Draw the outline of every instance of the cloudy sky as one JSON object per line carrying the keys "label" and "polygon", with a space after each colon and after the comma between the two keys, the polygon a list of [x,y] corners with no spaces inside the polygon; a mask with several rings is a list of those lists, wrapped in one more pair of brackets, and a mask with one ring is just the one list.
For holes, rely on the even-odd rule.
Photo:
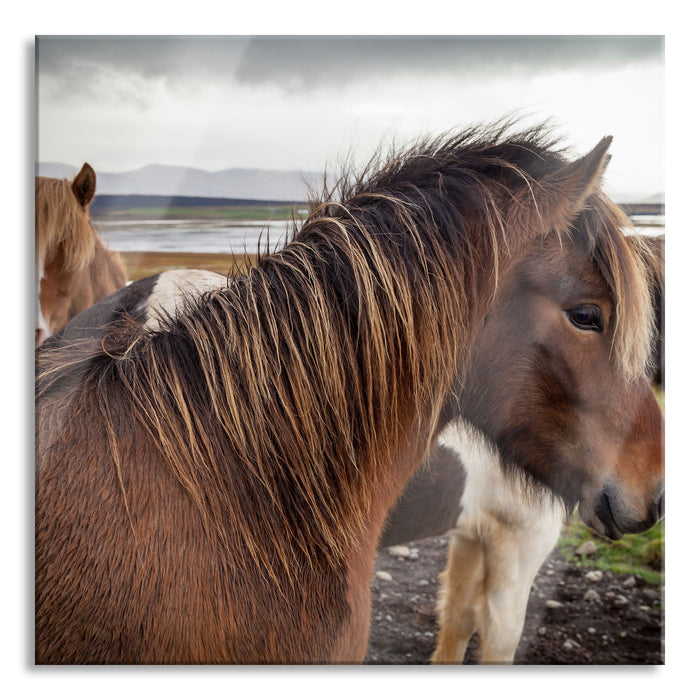
{"label": "cloudy sky", "polygon": [[613,157],[607,177],[608,187],[616,192],[649,195],[664,191],[663,157],[664,105],[664,41],[660,36],[481,36],[466,37],[141,37],[38,37],[37,47],[38,160],[77,166],[88,160],[99,172],[119,172],[152,163],[191,166],[211,170],[241,167],[321,171],[349,154],[363,161],[382,140],[402,140],[479,121],[491,121],[515,112],[526,123],[551,118],[574,150],[582,154],[606,134],[614,134]]}

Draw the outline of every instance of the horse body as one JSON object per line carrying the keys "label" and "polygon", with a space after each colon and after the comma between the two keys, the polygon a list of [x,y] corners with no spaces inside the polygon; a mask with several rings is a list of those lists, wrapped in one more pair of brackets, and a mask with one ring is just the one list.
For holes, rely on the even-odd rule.
{"label": "horse body", "polygon": [[126,273],[118,254],[108,251],[94,230],[89,220],[88,207],[94,196],[96,185],[96,177],[93,169],[86,163],[72,181],[37,176],[35,183],[37,295],[38,302],[36,332],[36,345],[41,344],[46,337],[66,324],[70,318],[126,284]]}
{"label": "horse body", "polygon": [[[646,527],[657,517],[662,481],[660,413],[642,378],[650,325],[646,280],[636,252],[623,242],[621,215],[597,189],[609,141],[578,161],[568,162],[533,133],[508,140],[466,132],[455,137],[424,144],[340,186],[340,197],[310,204],[311,215],[283,250],[262,257],[252,270],[173,306],[149,326],[128,312],[99,330],[79,315],[39,353],[37,387],[36,570],[36,655],[38,663],[294,663],[362,661],[366,647],[373,557],[387,513],[443,426],[460,415],[476,426],[510,463],[581,510],[594,528],[614,536]],[[134,290],[123,290],[103,303],[117,309]]]}

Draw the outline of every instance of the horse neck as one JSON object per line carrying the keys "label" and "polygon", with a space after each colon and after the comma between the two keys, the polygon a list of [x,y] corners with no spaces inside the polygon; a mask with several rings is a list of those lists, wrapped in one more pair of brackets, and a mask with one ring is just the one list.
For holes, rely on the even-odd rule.
{"label": "horse neck", "polygon": [[95,236],[95,252],[91,267],[91,283],[97,300],[125,286],[127,281],[126,269],[119,254],[108,250],[99,236]]}
{"label": "horse neck", "polygon": [[[437,226],[426,231],[425,222],[434,220],[431,213],[422,212],[422,219],[409,224],[402,241],[375,231],[370,223],[361,224],[358,216],[312,218],[287,248],[262,260],[259,266],[266,298],[279,289],[284,311],[300,309],[300,317],[291,322],[302,330],[307,348],[311,348],[323,379],[325,398],[341,418],[333,433],[346,436],[343,444],[349,446],[346,459],[371,487],[379,521],[422,459],[437,428],[440,409],[453,382],[466,342],[471,297],[479,285],[465,283],[464,266],[450,256],[457,251],[454,240],[448,241],[451,255],[446,252]],[[290,299],[291,291],[308,287],[311,280],[311,297]],[[461,247],[466,248],[462,229]]]}

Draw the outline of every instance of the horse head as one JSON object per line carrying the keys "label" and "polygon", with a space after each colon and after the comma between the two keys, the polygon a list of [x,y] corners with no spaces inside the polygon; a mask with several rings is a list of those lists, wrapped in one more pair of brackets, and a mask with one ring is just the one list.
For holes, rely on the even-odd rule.
{"label": "horse head", "polygon": [[570,510],[578,504],[580,515],[587,524],[611,539],[650,528],[663,514],[663,417],[645,373],[653,327],[649,276],[637,243],[628,240],[623,231],[629,224],[621,212],[598,188],[610,140],[604,139],[591,153],[577,161],[562,165],[516,192],[506,213],[507,226],[519,229],[522,237],[501,260],[496,291],[467,354],[460,401],[461,416],[482,430],[499,451],[505,464],[521,470],[562,498]]}

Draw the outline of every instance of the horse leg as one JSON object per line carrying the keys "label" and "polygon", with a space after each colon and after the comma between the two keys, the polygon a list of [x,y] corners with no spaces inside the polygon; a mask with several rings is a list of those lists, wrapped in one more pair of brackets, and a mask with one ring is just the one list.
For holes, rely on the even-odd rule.
{"label": "horse leg", "polygon": [[499,527],[492,527],[484,559],[485,577],[484,582],[485,614],[480,630],[481,644],[480,663],[503,664],[513,663],[524,625],[531,586],[539,569],[558,539],[562,519],[556,512],[545,513],[540,522],[529,528],[510,528],[501,523]]}
{"label": "horse leg", "polygon": [[451,537],[446,570],[440,575],[441,587],[438,600],[439,630],[437,647],[431,659],[432,664],[462,664],[469,641],[479,626],[485,610],[486,601],[484,594],[485,560],[484,550],[479,541],[467,537],[460,533],[456,533]]}

